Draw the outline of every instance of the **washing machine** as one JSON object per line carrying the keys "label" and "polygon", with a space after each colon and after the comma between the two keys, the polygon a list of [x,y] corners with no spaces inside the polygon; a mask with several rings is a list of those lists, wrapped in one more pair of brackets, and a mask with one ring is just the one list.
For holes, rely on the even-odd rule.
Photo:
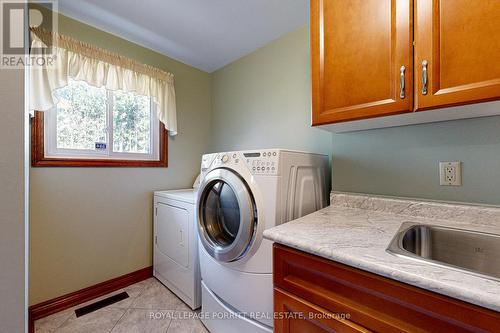
{"label": "washing machine", "polygon": [[204,155],[202,159],[200,185],[198,193],[198,223],[200,262],[202,284],[202,321],[211,333],[241,333],[272,332],[273,319],[272,242],[262,238],[264,230],[313,212],[327,206],[327,192],[326,181],[328,157],[324,155],[279,149],[262,149],[264,150],[227,152]]}

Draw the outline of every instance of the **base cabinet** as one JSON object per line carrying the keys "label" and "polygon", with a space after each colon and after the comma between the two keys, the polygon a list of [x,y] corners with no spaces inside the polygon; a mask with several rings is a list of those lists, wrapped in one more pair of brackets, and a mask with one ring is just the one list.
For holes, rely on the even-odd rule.
{"label": "base cabinet", "polygon": [[275,332],[286,332],[288,333],[295,332],[322,333],[327,332],[369,332],[368,330],[347,320],[340,314],[336,314],[319,307],[285,291],[275,288],[274,293],[275,307],[275,311],[280,317],[275,323]]}
{"label": "base cabinet", "polygon": [[274,263],[274,297],[275,319],[274,325],[276,333],[331,332],[381,332],[385,333],[400,332],[500,332],[500,313],[402,283],[302,252],[280,245],[275,245],[273,257]]}

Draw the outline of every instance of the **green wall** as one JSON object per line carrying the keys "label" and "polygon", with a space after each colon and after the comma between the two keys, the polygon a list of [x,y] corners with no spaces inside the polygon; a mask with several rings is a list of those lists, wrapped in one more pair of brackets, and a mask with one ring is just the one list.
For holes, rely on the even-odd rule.
{"label": "green wall", "polygon": [[[479,118],[365,131],[333,135],[333,186],[334,190],[398,196],[414,197],[448,201],[456,201],[500,205],[500,117]],[[439,161],[462,161],[463,187],[439,186]],[[493,108],[500,108],[500,102],[488,103]]]}
{"label": "green wall", "polygon": [[213,73],[212,90],[212,107],[213,111],[212,126],[212,150],[217,151],[276,147],[331,154],[331,133],[310,127],[310,71],[309,60],[308,27],[304,27],[281,38]]}
{"label": "green wall", "polygon": [[175,76],[179,135],[169,139],[169,168],[32,168],[30,190],[31,235],[30,244],[30,303],[34,304],[52,298],[152,265],[152,191],[159,190],[189,188],[199,172],[201,155],[209,149],[211,109],[211,78],[209,74],[186,65],[155,52],[61,15],[59,19],[59,32],[137,60],[172,72]]}
{"label": "green wall", "polygon": [[0,90],[1,112],[2,117],[0,124],[0,240],[0,332],[25,332],[27,319],[26,266],[26,231],[27,226],[25,222],[27,212],[25,208],[26,202],[26,188],[28,180],[24,177],[27,169],[26,138],[27,130],[24,89],[25,85],[25,74],[23,69],[9,69],[1,68],[0,73]]}
{"label": "green wall", "polygon": [[[500,117],[491,117],[337,134],[332,134],[309,127],[310,121],[309,37],[307,28],[301,28],[214,73],[212,86],[213,138],[212,150],[240,149],[275,146],[314,151],[332,154],[333,190],[477,203],[500,204]],[[451,187],[439,186],[438,161],[463,160],[463,187]],[[500,108],[500,102],[490,102],[487,107]]]}

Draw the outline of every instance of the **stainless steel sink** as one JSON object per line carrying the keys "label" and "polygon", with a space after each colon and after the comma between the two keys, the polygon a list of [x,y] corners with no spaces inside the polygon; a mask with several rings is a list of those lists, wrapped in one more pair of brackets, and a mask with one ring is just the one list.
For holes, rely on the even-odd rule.
{"label": "stainless steel sink", "polygon": [[500,280],[500,235],[439,226],[418,224],[407,222],[404,222],[387,249],[388,252],[398,256],[414,259],[432,264],[460,270],[489,279]]}

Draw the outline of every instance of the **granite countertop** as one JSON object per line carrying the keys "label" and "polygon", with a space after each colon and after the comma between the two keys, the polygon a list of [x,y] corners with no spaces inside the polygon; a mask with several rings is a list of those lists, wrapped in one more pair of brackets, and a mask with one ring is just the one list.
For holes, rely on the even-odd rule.
{"label": "granite countertop", "polygon": [[427,202],[342,193],[332,193],[330,206],[309,215],[264,231],[264,237],[281,244],[367,271],[494,310],[500,312],[500,282],[459,271],[389,254],[385,250],[403,222],[411,222],[444,226],[500,234],[500,208],[485,206],[459,205],[434,202]]}

